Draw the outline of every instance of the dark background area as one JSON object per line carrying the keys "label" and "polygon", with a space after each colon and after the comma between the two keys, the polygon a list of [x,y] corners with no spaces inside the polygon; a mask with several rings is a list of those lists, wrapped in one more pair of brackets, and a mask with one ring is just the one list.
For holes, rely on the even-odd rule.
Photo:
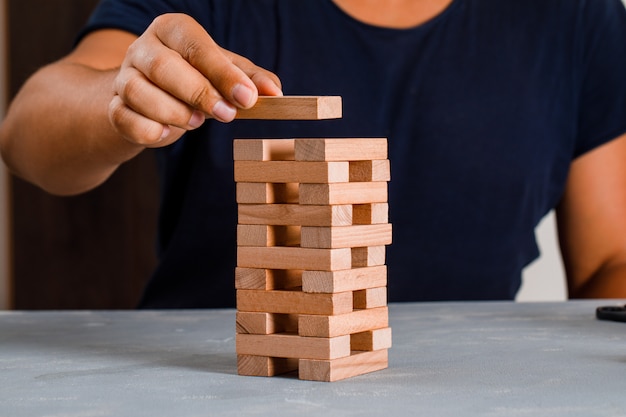
{"label": "dark background area", "polygon": [[[16,178],[11,178],[11,227],[13,294],[12,306],[16,309],[128,309],[136,305],[144,284],[156,264],[155,253],[155,230],[158,205],[158,194],[154,155],[148,151],[124,165],[102,186],[88,193],[73,197],[57,197],[46,194],[37,188]],[[26,78],[42,66],[61,57],[71,50],[76,35],[97,3],[97,0],[8,0],[8,51],[9,99],[14,96]]]}

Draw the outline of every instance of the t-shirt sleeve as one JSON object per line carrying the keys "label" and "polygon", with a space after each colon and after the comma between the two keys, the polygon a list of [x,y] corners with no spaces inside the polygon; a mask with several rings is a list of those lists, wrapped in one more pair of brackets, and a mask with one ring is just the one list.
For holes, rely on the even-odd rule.
{"label": "t-shirt sleeve", "polygon": [[101,29],[120,29],[138,35],[142,34],[157,16],[167,13],[184,13],[192,15],[201,13],[201,6],[208,8],[209,0],[102,0],[95,9],[87,23],[77,37],[77,42],[90,32]]}
{"label": "t-shirt sleeve", "polygon": [[580,41],[579,58],[580,65],[576,75],[580,79],[579,116],[577,143],[574,158],[625,133],[626,129],[626,9],[620,0],[588,0],[580,2],[583,6],[579,36]]}

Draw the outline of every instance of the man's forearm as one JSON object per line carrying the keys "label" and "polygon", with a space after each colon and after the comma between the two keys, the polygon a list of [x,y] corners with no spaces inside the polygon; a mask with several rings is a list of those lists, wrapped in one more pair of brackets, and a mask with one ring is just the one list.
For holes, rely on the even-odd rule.
{"label": "man's forearm", "polygon": [[119,165],[137,155],[143,148],[125,140],[115,132],[108,119],[108,105],[113,95],[112,82],[117,71],[99,71],[80,65],[61,61],[40,70],[26,83],[10,107],[6,118],[0,129],[0,144],[4,161],[14,173],[52,193],[63,195],[76,194],[93,188],[107,179]]}
{"label": "man's forearm", "polygon": [[582,285],[577,288],[569,288],[569,298],[626,298],[626,263],[622,263],[605,267],[598,271],[587,281]]}

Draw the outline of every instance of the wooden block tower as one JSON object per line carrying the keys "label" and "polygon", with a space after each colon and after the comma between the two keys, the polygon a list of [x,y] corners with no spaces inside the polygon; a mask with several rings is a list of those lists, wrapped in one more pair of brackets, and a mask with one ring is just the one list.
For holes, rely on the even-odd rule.
{"label": "wooden block tower", "polygon": [[236,288],[237,292],[236,346],[239,375],[270,376],[297,370],[300,380],[335,381],[386,368],[391,340],[387,303],[387,269],[385,263],[385,245],[391,244],[392,230],[388,220],[387,186],[390,176],[386,139],[241,139],[234,142],[235,175],[238,209]]}

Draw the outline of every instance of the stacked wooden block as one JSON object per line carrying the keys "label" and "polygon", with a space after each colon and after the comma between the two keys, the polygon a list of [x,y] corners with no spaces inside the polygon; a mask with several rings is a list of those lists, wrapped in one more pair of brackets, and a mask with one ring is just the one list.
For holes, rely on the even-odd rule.
{"label": "stacked wooden block", "polygon": [[238,207],[238,254],[236,274],[237,302],[237,336],[238,372],[242,375],[269,376],[298,370],[299,378],[307,380],[334,381],[386,368],[391,340],[387,304],[387,269],[385,263],[385,246],[391,243],[392,230],[388,220],[387,186],[390,176],[386,139],[243,139],[234,142],[235,175]]}

